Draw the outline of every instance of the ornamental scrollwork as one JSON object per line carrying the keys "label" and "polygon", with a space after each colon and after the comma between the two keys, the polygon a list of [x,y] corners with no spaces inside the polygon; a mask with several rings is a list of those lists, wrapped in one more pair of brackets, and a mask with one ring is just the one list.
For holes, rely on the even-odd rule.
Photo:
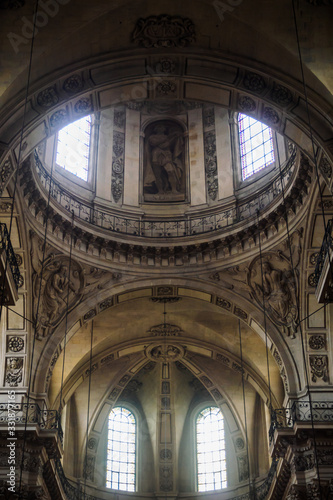
{"label": "ornamental scrollwork", "polygon": [[133,41],[139,45],[146,48],[156,47],[157,48],[163,47],[167,48],[172,47],[186,47],[195,41],[195,27],[193,23],[190,19],[177,16],[162,15],[158,16],[151,16],[145,19],[141,18],[138,20],[132,36]]}

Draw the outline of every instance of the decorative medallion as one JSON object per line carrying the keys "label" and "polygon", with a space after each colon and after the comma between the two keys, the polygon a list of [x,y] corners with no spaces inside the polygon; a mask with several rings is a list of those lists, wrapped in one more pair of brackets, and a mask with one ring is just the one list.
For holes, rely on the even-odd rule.
{"label": "decorative medallion", "polygon": [[147,348],[145,353],[148,358],[154,361],[163,363],[168,362],[174,362],[184,357],[184,349],[181,345],[163,344],[153,344]]}
{"label": "decorative medallion", "polygon": [[226,365],[229,365],[230,363],[230,359],[227,357],[219,353],[217,353],[216,358],[216,360],[221,362]]}
{"label": "decorative medallion", "polygon": [[231,303],[225,299],[221,298],[222,297],[217,297],[216,301],[216,305],[223,308],[227,310],[231,310]]}
{"label": "decorative medallion", "polygon": [[63,89],[67,92],[71,94],[74,94],[79,92],[82,91],[84,84],[82,78],[79,74],[74,74],[66,79],[63,84]]}
{"label": "decorative medallion", "polygon": [[289,89],[281,85],[275,85],[271,93],[271,95],[272,101],[281,106],[286,106],[292,102],[293,98],[292,94]]}
{"label": "decorative medallion", "polygon": [[243,81],[244,87],[251,91],[258,93],[260,93],[266,88],[266,84],[265,81],[262,76],[252,72],[248,72],[245,76]]}
{"label": "decorative medallion", "polygon": [[311,254],[310,259],[310,264],[312,265],[316,265],[319,254],[319,252],[318,252]]}
{"label": "decorative medallion", "polygon": [[308,280],[308,285],[311,287],[316,287],[318,283],[318,278],[316,274],[317,273],[313,273],[309,275]]}
{"label": "decorative medallion", "polygon": [[235,440],[235,444],[236,450],[243,450],[245,445],[244,442],[244,440],[240,437],[236,439]]}
{"label": "decorative medallion", "polygon": [[175,73],[176,67],[175,61],[173,59],[169,58],[161,58],[155,65],[155,72],[158,73],[171,74]]}
{"label": "decorative medallion", "polygon": [[110,298],[105,300],[99,304],[99,307],[101,311],[106,309],[112,306],[113,305],[113,301],[112,297]]}
{"label": "decorative medallion", "polygon": [[114,354],[110,354],[105,357],[101,359],[101,365],[106,364],[104,363],[109,363],[109,362],[114,360]]}
{"label": "decorative medallion", "polygon": [[234,310],[234,314],[240,318],[244,320],[247,320],[248,317],[247,313],[240,308],[239,307],[235,307]]}
{"label": "decorative medallion", "polygon": [[63,126],[67,123],[68,119],[68,114],[66,109],[61,109],[52,114],[50,118],[50,124],[52,128],[59,128]]}
{"label": "decorative medallion", "polygon": [[85,320],[83,321],[87,321],[92,318],[96,316],[96,310],[94,309],[92,309],[86,313],[83,318]]}
{"label": "decorative medallion", "polygon": [[97,447],[97,439],[95,438],[90,438],[88,441],[88,449],[93,450],[95,450]]}
{"label": "decorative medallion", "polygon": [[24,340],[22,337],[14,336],[15,337],[11,337],[8,342],[8,347],[10,351],[14,352],[18,352],[24,349]]}
{"label": "decorative medallion", "polygon": [[38,105],[45,108],[49,108],[55,105],[59,102],[59,98],[54,88],[50,87],[40,92],[37,96],[37,101]]}
{"label": "decorative medallion", "polygon": [[138,20],[132,38],[134,42],[143,47],[148,48],[154,47],[158,48],[163,47],[167,48],[172,47],[186,47],[191,43],[195,41],[195,27],[190,19],[176,16],[162,15],[158,16],[151,16],[145,19],[142,18]]}
{"label": "decorative medallion", "polygon": [[309,347],[314,350],[319,350],[326,349],[326,340],[324,335],[311,335],[309,338]]}
{"label": "decorative medallion", "polygon": [[82,98],[75,103],[74,108],[75,113],[81,114],[85,113],[86,114],[90,113],[93,111],[93,107],[91,99],[91,97],[85,97],[83,98]]}
{"label": "decorative medallion", "polygon": [[160,452],[160,456],[161,460],[171,460],[172,458],[172,451],[169,449],[162,449]]}
{"label": "decorative medallion", "polygon": [[255,111],[256,107],[256,104],[254,100],[248,96],[240,96],[238,100],[238,106],[240,110],[249,113],[247,112],[251,112]]}
{"label": "decorative medallion", "polygon": [[184,333],[182,329],[176,325],[168,324],[170,323],[164,323],[166,324],[162,324],[154,326],[149,329],[147,333],[156,336],[178,336]]}
{"label": "decorative medallion", "polygon": [[201,380],[205,386],[209,388],[213,386],[213,382],[207,377],[202,375]]}
{"label": "decorative medallion", "polygon": [[161,97],[169,95],[175,95],[177,88],[176,83],[173,81],[168,80],[164,80],[159,83],[158,84],[156,88],[156,94]]}
{"label": "decorative medallion", "polygon": [[218,389],[212,389],[211,392],[211,394],[216,401],[218,401],[222,399],[223,399],[223,397],[219,391]]}
{"label": "decorative medallion", "polygon": [[311,356],[311,354],[309,358],[310,362],[310,366],[312,375],[312,382],[316,382],[318,378],[323,380],[324,382],[328,382],[329,378],[328,377],[328,358],[326,355],[320,356]]}
{"label": "decorative medallion", "polygon": [[274,125],[276,125],[279,121],[279,116],[277,112],[273,109],[269,107],[267,107],[264,109],[263,116],[262,114],[264,121],[265,121]]}

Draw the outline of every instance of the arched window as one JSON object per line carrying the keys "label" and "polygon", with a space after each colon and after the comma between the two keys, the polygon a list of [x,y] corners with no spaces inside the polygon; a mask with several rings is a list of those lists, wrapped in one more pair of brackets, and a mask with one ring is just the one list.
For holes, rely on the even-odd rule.
{"label": "arched window", "polygon": [[108,424],[107,463],[106,474],[106,487],[114,489],[135,492],[136,476],[136,421],[135,417],[131,411],[124,407],[116,407],[109,413]]}
{"label": "arched window", "polygon": [[58,133],[56,151],[56,164],[87,182],[88,178],[89,156],[90,148],[91,124],[92,119],[90,115],[87,116],[72,123],[61,129]]}
{"label": "arched window", "polygon": [[226,463],[225,444],[224,421],[223,415],[219,408],[215,407],[207,407],[199,413],[196,419],[197,471],[197,486],[199,492],[218,490],[227,487],[227,476]]}
{"label": "arched window", "polygon": [[246,115],[239,113],[238,118],[240,152],[242,175],[242,180],[246,180],[251,176],[262,169],[271,164],[275,161],[273,140],[272,131],[269,127],[258,121]]}

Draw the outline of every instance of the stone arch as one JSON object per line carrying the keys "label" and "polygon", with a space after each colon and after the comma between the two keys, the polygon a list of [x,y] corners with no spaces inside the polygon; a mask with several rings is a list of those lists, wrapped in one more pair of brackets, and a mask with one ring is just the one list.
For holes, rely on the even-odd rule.
{"label": "stone arch", "polygon": [[[252,302],[243,300],[240,307],[241,297],[232,290],[222,290],[218,286],[193,279],[176,279],[177,287],[177,294],[180,290],[185,298],[187,294],[194,295],[195,299],[202,300],[211,303],[216,307],[226,313],[234,315],[238,319],[246,323],[265,341],[265,333],[263,325],[263,314],[259,307]],[[94,308],[90,299],[89,304],[81,303],[68,317],[68,331],[74,334],[76,329],[87,323],[107,308],[117,306],[119,295],[123,298],[130,297],[132,293],[143,293],[147,297],[153,297],[158,285],[170,285],[170,279],[156,279],[153,284],[151,280],[142,280],[135,285],[132,283],[127,285],[123,284],[114,286],[112,296],[110,291],[106,291],[96,297]],[[299,389],[301,383],[298,368],[295,364],[286,338],[281,334],[278,327],[267,317],[267,332],[272,354],[281,371],[281,375],[285,383],[287,392],[293,392]],[[51,378],[54,365],[61,352],[60,345],[63,341],[65,321],[63,320],[41,350],[39,359],[36,363],[35,371],[38,375],[34,382],[35,390],[42,393],[47,391],[48,382]]]}

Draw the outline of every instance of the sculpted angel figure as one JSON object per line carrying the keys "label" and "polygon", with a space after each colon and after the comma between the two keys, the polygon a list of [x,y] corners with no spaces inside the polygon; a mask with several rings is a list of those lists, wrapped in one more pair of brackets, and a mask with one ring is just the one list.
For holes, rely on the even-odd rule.
{"label": "sculpted angel figure", "polygon": [[256,290],[259,296],[263,295],[268,306],[268,310],[279,322],[292,326],[293,331],[295,331],[296,327],[295,321],[297,316],[292,293],[287,281],[287,276],[280,270],[274,269],[268,261],[264,261],[262,268],[263,270],[262,283],[262,287],[256,283]]}

